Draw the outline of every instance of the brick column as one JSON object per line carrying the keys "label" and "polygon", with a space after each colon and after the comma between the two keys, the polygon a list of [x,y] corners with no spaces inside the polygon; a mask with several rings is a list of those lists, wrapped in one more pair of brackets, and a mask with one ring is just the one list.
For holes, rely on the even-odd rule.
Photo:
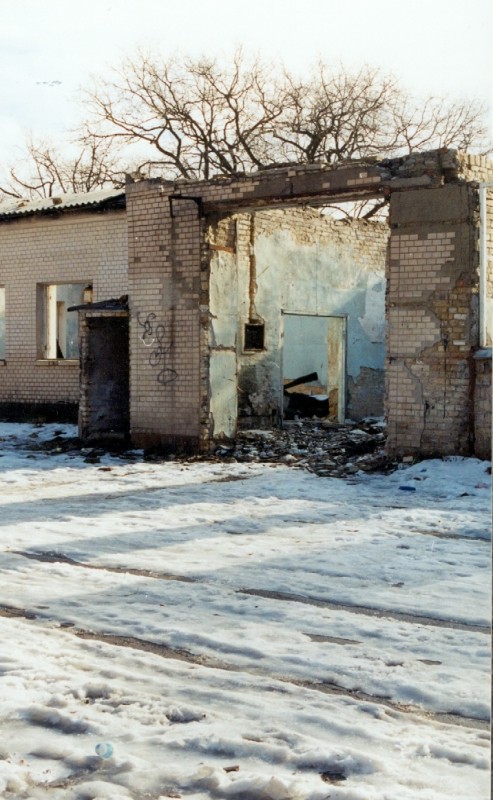
{"label": "brick column", "polygon": [[173,200],[173,217],[170,212],[167,187],[151,182],[128,186],[127,209],[129,224],[129,296],[131,319],[130,339],[131,437],[136,446],[160,446],[171,451],[196,451],[201,448],[201,406],[202,394],[200,364],[201,351],[200,320],[201,261],[203,232],[203,224],[196,204],[189,200]]}
{"label": "brick column", "polygon": [[396,193],[391,198],[391,237],[388,271],[388,309],[387,388],[388,448],[391,455],[471,453],[473,441],[473,376],[472,349],[478,345],[478,310],[477,192],[469,186],[454,184],[438,188]]}

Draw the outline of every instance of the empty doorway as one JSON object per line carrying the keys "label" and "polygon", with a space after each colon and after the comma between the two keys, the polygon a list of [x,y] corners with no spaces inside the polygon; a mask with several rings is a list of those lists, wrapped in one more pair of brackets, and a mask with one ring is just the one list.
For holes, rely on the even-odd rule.
{"label": "empty doorway", "polygon": [[324,417],[338,423],[344,423],[346,408],[346,340],[347,320],[344,315],[312,315],[299,313],[283,312],[281,352],[283,396],[282,400],[283,418],[287,419],[297,417]]}
{"label": "empty doorway", "polygon": [[82,424],[81,437],[88,441],[104,440],[125,441],[129,433],[129,333],[128,314],[116,315],[86,316],[86,344],[83,350],[81,365],[81,391],[84,409]]}

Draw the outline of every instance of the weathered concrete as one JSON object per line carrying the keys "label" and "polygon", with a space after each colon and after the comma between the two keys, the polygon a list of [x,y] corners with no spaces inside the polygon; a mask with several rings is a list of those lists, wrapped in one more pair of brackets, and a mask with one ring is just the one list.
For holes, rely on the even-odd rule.
{"label": "weathered concrete", "polygon": [[[327,394],[329,373],[333,372],[334,356],[328,365],[329,349],[328,327],[332,317],[345,320],[347,357],[342,358],[351,383],[342,415],[360,419],[361,401],[356,397],[366,392],[366,375],[372,384],[364,405],[367,415],[383,415],[385,339],[385,261],[389,231],[385,224],[335,221],[311,209],[261,211],[222,220],[210,226],[207,235],[211,251],[210,274],[210,317],[211,377],[210,398],[214,437],[226,433],[222,420],[225,412],[233,433],[237,405],[240,416],[258,424],[277,420],[282,412],[282,381],[316,370]],[[262,322],[265,327],[264,348],[259,352],[245,350],[242,330],[248,321]],[[290,320],[299,322],[297,334],[292,338],[288,324]],[[228,399],[229,412],[222,405]],[[223,367],[215,370],[218,359]],[[236,381],[240,390],[236,400]]]}
{"label": "weathered concrete", "polygon": [[[6,345],[0,365],[0,404],[74,404],[78,398],[78,365],[76,359],[39,356],[40,294],[47,285],[92,282],[95,300],[130,294],[130,431],[135,444],[206,452],[216,439],[234,436],[239,413],[275,422],[280,413],[283,373],[283,312],[345,320],[347,336],[347,389],[338,385],[338,401],[345,394],[347,414],[355,418],[377,411],[384,369],[382,243],[376,265],[370,228],[362,236],[352,228],[333,227],[327,237],[320,227],[309,231],[317,212],[301,208],[352,199],[377,197],[391,199],[391,240],[386,279],[386,315],[387,319],[386,406],[389,425],[389,452],[394,455],[486,451],[477,416],[485,401],[481,389],[486,372],[474,357],[479,347],[490,344],[491,331],[484,319],[493,301],[492,190],[493,170],[486,160],[441,150],[370,163],[353,163],[337,167],[299,165],[202,182],[144,181],[127,186],[127,215],[120,195],[117,206],[97,205],[98,214],[82,208],[38,206],[0,215],[0,263],[5,300]],[[263,349],[244,347],[245,324],[263,325]],[[333,376],[326,375],[327,393],[334,392]],[[330,360],[321,359],[321,372],[330,373]],[[484,197],[484,221],[480,219],[478,197]]]}
{"label": "weathered concrete", "polygon": [[491,458],[492,422],[492,352],[490,348],[478,351],[475,355],[474,361],[475,373],[474,400],[474,434],[475,438],[474,451],[479,458]]}
{"label": "weathered concrete", "polygon": [[[368,339],[380,335],[377,309],[383,283],[366,279],[364,287],[357,282],[362,270],[352,271],[347,250],[335,257],[328,244],[308,245],[298,263],[290,233],[262,233],[259,222],[252,241],[250,215],[244,235],[238,236],[232,221],[239,211],[257,212],[253,227],[261,209],[383,195],[391,198],[391,250],[387,273],[388,360],[387,365],[387,410],[390,430],[389,447],[392,453],[472,452],[474,445],[474,418],[472,354],[478,346],[478,187],[471,178],[474,161],[463,162],[454,151],[435,151],[369,165],[352,165],[335,169],[313,165],[271,170],[237,178],[220,178],[207,182],[146,182],[129,186],[132,314],[135,335],[144,329],[149,312],[172,333],[165,349],[171,383],[158,387],[145,351],[134,334],[130,347],[134,368],[132,428],[136,443],[149,439],[172,443],[177,434],[189,439],[192,447],[208,448],[215,435],[232,435],[236,411],[233,388],[238,381],[238,407],[273,419],[280,404],[280,336],[272,317],[272,308],[309,313],[348,314],[348,294],[354,307],[362,302],[356,321]],[[362,369],[380,370],[371,357],[354,368],[350,359],[359,348],[348,325],[348,392],[355,397],[355,413],[362,413],[364,392],[357,392]],[[265,324],[265,352],[242,353],[242,323],[247,321]],[[221,280],[226,280],[225,292],[215,291]],[[240,310],[236,323],[233,308],[237,302]]]}

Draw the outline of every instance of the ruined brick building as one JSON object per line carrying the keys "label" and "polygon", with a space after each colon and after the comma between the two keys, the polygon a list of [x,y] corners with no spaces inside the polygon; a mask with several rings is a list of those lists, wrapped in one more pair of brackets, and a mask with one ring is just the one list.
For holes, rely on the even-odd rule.
{"label": "ruined brick building", "polygon": [[[279,424],[290,403],[285,383],[309,375],[300,391],[335,420],[386,413],[391,454],[474,453],[486,457],[490,446],[491,414],[492,192],[493,169],[483,159],[448,151],[434,151],[371,164],[350,164],[335,168],[301,165],[203,182],[143,181],[129,184],[124,192],[109,192],[75,200],[7,208],[0,215],[0,291],[4,299],[5,334],[0,371],[0,407],[57,403],[72,407],[79,401],[79,352],[70,349],[67,332],[75,315],[66,308],[80,305],[82,383],[80,409],[81,430],[88,439],[129,429],[134,444],[205,452],[216,441],[234,437],[238,424]],[[376,197],[389,199],[389,224],[333,222],[318,210],[328,203]],[[128,294],[128,304],[104,302]],[[110,410],[117,406],[120,420]]]}

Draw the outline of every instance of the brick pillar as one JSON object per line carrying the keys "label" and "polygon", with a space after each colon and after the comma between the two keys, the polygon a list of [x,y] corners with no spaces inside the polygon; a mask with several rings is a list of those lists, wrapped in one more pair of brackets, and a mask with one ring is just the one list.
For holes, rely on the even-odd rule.
{"label": "brick pillar", "polygon": [[129,297],[131,321],[130,332],[130,417],[132,443],[141,447],[155,446],[174,451],[194,452],[201,449],[202,434],[201,413],[202,405],[200,303],[203,224],[196,204],[189,200],[174,200],[171,216],[167,191],[173,191],[152,181],[129,185],[127,192],[127,209],[129,225]]}
{"label": "brick pillar", "polygon": [[475,438],[475,455],[480,458],[491,459],[492,449],[491,445],[492,439],[492,353],[491,348],[486,348],[476,352],[474,360],[476,372],[475,379],[475,401],[474,408]]}
{"label": "brick pillar", "polygon": [[469,454],[473,443],[473,376],[472,349],[478,346],[478,306],[477,193],[468,185],[451,184],[438,188],[394,193],[391,198],[391,236],[388,270],[387,308],[388,326],[386,407],[388,422],[388,450],[391,455],[418,454]]}

